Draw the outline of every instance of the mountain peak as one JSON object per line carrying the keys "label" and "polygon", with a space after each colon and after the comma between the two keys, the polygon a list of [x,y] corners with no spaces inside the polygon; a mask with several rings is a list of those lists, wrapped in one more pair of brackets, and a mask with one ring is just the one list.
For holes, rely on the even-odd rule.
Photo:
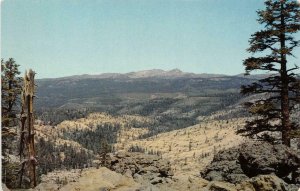
{"label": "mountain peak", "polygon": [[184,77],[188,75],[190,75],[190,73],[186,73],[181,71],[180,69],[176,68],[168,71],[159,69],[156,69],[146,70],[134,72],[128,73],[128,76],[131,78],[151,78],[155,77],[164,78],[169,78]]}
{"label": "mountain peak", "polygon": [[167,72],[174,73],[185,73],[180,70],[181,69],[176,68],[174,69],[173,69]]}

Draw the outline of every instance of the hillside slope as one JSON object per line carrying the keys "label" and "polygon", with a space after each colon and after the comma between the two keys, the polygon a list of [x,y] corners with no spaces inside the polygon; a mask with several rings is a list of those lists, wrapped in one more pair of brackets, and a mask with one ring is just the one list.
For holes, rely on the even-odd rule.
{"label": "hillside slope", "polygon": [[[197,176],[201,170],[203,170],[205,166],[209,164],[213,158],[214,154],[221,150],[223,150],[240,144],[247,140],[246,138],[236,135],[235,131],[245,123],[246,118],[236,118],[229,120],[209,120],[187,128],[160,134],[146,139],[134,140],[129,140],[125,145],[124,149],[128,150],[136,148],[144,150],[149,153],[157,153],[171,162],[175,175],[187,177],[192,176]],[[116,147],[120,147],[118,143]]]}

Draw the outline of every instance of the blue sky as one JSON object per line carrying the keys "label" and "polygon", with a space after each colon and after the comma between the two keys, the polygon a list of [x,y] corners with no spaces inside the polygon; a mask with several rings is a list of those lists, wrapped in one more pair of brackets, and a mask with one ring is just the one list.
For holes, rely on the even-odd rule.
{"label": "blue sky", "polygon": [[[37,78],[57,77],[80,74],[96,74],[110,72],[126,72],[157,68],[167,70],[178,68],[186,72],[236,74],[244,72],[242,60],[251,55],[244,50],[249,47],[248,40],[251,34],[262,27],[256,22],[256,10],[263,8],[263,0],[5,0],[1,4],[1,57],[6,59],[12,56],[21,66],[21,71],[31,68],[37,72]],[[294,63],[299,60],[293,60]]]}

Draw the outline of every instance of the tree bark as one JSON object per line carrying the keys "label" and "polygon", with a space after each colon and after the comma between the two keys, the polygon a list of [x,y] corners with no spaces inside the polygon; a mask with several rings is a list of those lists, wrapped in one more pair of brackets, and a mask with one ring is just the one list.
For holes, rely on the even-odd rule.
{"label": "tree bark", "polygon": [[[22,99],[21,123],[21,127],[20,152],[20,159],[25,157],[26,165],[23,164],[21,172],[20,180],[20,184],[22,184],[22,177],[25,173],[29,175],[30,181],[30,187],[33,188],[37,185],[36,176],[36,156],[34,142],[34,121],[33,108],[34,86],[34,75],[35,73],[31,70],[29,70],[29,72],[25,74],[24,81],[24,85]],[[25,166],[26,168],[26,172],[24,172],[25,170]]]}
{"label": "tree bark", "polygon": [[281,31],[280,40],[281,68],[280,72],[281,78],[282,87],[281,92],[281,104],[282,124],[282,140],[284,145],[290,146],[290,139],[291,125],[290,121],[289,102],[289,89],[288,91],[289,80],[287,72],[287,66],[286,53],[284,52],[285,46],[285,23],[283,11],[284,11],[283,3],[281,3]]}

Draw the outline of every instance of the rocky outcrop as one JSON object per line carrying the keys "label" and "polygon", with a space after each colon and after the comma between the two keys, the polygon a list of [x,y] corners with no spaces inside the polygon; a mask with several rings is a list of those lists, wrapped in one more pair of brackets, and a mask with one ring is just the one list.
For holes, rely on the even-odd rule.
{"label": "rocky outcrop", "polygon": [[240,185],[236,186],[242,190],[265,191],[273,191],[275,190],[280,191],[284,191],[288,190],[287,187],[288,187],[286,183],[275,175],[259,175],[259,176],[251,178],[250,180],[243,182]]}
{"label": "rocky outcrop", "polygon": [[153,184],[164,183],[171,180],[173,173],[171,169],[170,163],[166,160],[162,159],[158,156],[154,155],[149,155],[141,153],[133,152],[132,153],[128,152],[119,152],[115,154],[107,154],[107,161],[105,166],[114,171],[136,179],[142,178],[147,179]]}
{"label": "rocky outcrop", "polygon": [[245,181],[243,181],[238,184],[232,184],[227,182],[219,181],[213,181],[209,182],[207,186],[199,190],[204,191],[298,191],[298,187],[295,185],[290,185],[286,183],[281,179],[274,175],[260,175],[255,177],[254,177]]}
{"label": "rocky outcrop", "polygon": [[260,174],[268,174],[273,173],[288,182],[296,183],[300,183],[296,181],[299,177],[298,172],[300,168],[300,155],[295,151],[288,147],[284,145],[272,145],[268,143],[263,143],[255,143],[247,145],[244,145],[243,149],[240,150],[239,159],[238,159],[241,164],[241,168],[243,169],[244,174],[250,177],[256,176]]}
{"label": "rocky outcrop", "polygon": [[298,186],[294,185],[290,185],[285,182],[281,179],[274,175],[261,175],[254,177],[246,181],[242,182],[235,187],[239,190],[254,191],[275,191],[273,190],[280,191],[296,191],[298,190]]}
{"label": "rocky outcrop", "polygon": [[245,175],[241,167],[241,165],[238,159],[239,157],[239,148],[232,148],[227,150],[221,151],[215,155],[213,160],[211,164],[210,165],[206,167],[205,171],[200,174],[206,179],[212,181],[225,181],[233,183],[237,183],[241,181],[249,179],[247,178],[249,177]]}
{"label": "rocky outcrop", "polygon": [[250,143],[244,144],[239,147],[233,148],[217,153],[214,158],[211,164],[200,174],[206,179],[212,181],[225,181],[233,183],[238,183],[249,179],[249,178],[261,175],[273,174],[289,183],[300,184],[299,180],[300,178],[300,154],[290,148],[283,145],[272,145],[268,143],[262,142],[252,142]]}

